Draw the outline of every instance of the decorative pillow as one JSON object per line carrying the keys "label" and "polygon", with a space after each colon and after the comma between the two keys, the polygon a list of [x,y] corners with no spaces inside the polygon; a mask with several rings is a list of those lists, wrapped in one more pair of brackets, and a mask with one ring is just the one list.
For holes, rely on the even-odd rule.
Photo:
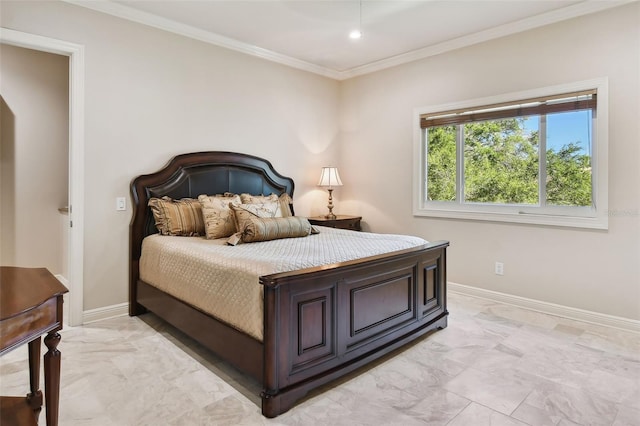
{"label": "decorative pillow", "polygon": [[[286,217],[262,217],[252,216],[243,221],[238,233],[231,236],[227,242],[230,245],[236,245],[241,241],[247,243],[251,242],[266,241],[286,238],[305,237],[311,234],[312,227],[306,218],[294,216]],[[235,214],[239,210],[234,210]]]}
{"label": "decorative pillow", "polygon": [[290,204],[292,204],[292,200],[288,193],[284,193],[278,197],[275,193],[268,196],[261,195],[259,196],[253,195],[246,193],[242,193],[240,197],[243,204],[258,204],[279,203],[278,207],[275,217],[288,217],[292,216],[291,211]]}
{"label": "decorative pillow", "polygon": [[245,222],[249,220],[253,217],[264,218],[271,218],[275,217],[279,207],[278,202],[268,202],[270,203],[254,204],[240,204],[230,203],[229,207],[232,209],[236,232],[241,232]]}
{"label": "decorative pillow", "polygon": [[236,231],[235,219],[232,212],[229,207],[229,203],[240,203],[240,196],[233,194],[225,194],[212,196],[204,195],[199,195],[198,200],[201,205],[205,234],[207,239],[214,239],[228,237]]}
{"label": "decorative pillow", "polygon": [[272,193],[272,194],[268,196],[262,195],[252,195],[247,193],[243,193],[239,195],[243,204],[261,204],[271,202],[278,202],[278,196]]}
{"label": "decorative pillow", "polygon": [[161,235],[188,236],[197,236],[204,235],[205,229],[203,218],[202,209],[199,201],[191,198],[185,198],[178,200],[174,200],[166,196],[161,198],[151,198],[148,203],[154,217],[156,226]]}

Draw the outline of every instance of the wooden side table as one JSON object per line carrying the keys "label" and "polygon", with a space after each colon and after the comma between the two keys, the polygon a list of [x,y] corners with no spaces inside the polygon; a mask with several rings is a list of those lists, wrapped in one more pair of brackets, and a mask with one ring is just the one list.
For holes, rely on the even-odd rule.
{"label": "wooden side table", "polygon": [[313,217],[308,218],[309,222],[313,225],[325,226],[335,228],[359,231],[361,230],[361,224],[360,224],[362,217],[358,216],[337,215],[335,219],[329,219],[323,216],[319,216]]}
{"label": "wooden side table", "polygon": [[48,349],[44,357],[46,420],[47,426],[58,426],[58,417],[61,355],[57,347],[60,341],[60,335],[58,331],[62,329],[63,295],[69,290],[62,284],[45,268],[23,268],[2,266],[0,270],[0,356],[28,342],[30,385],[30,393],[25,397],[0,397],[0,425],[36,425],[44,401],[39,382],[41,335],[47,333],[44,342]]}

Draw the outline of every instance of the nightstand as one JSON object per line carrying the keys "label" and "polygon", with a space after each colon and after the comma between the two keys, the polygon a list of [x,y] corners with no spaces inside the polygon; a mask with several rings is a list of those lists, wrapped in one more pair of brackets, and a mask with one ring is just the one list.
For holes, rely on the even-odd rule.
{"label": "nightstand", "polygon": [[[67,288],[63,285],[45,268],[22,268],[1,266],[0,271],[0,356],[23,344],[28,343],[30,387],[31,392],[25,397],[0,397],[0,423],[4,425],[36,425],[44,400],[46,409],[46,426],[58,426],[61,354],[57,347],[61,338],[58,332],[63,326],[62,310],[63,302],[63,294],[68,292]],[[41,335],[47,333],[44,342],[48,350],[44,356],[44,395],[40,388],[40,365]]]}
{"label": "nightstand", "polygon": [[362,217],[358,216],[336,215],[336,219],[329,219],[323,216],[319,216],[313,217],[308,218],[310,224],[348,230],[361,231],[361,226],[360,224]]}

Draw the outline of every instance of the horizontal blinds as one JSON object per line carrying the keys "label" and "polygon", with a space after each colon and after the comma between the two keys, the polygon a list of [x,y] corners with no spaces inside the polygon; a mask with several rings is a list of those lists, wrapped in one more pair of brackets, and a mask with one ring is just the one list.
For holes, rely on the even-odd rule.
{"label": "horizontal blinds", "polygon": [[477,107],[470,109],[469,108],[431,113],[420,115],[421,128],[460,124],[481,121],[512,118],[553,113],[575,111],[596,108],[597,98],[596,89],[544,97],[521,100],[514,102],[495,104]]}

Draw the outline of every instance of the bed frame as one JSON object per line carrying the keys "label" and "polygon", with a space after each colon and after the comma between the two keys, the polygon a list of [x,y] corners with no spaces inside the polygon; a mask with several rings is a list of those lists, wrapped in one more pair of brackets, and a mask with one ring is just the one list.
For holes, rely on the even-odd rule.
{"label": "bed frame", "polygon": [[151,212],[147,205],[150,197],[168,196],[175,199],[228,192],[254,194],[287,193],[293,197],[294,181],[277,173],[268,161],[250,155],[227,152],[200,152],[176,156],[162,169],[155,173],[140,176],[132,181],[133,215],[130,227],[130,315],[134,316],[150,311],[185,333],[242,371],[256,378],[262,385],[262,414],[267,417],[274,417],[288,410],[310,391],[349,373],[430,332],[447,326],[446,287],[446,241],[430,243],[419,247],[331,265],[263,276],[258,279],[264,290],[264,337],[262,342],[155,288],[139,279],[139,262],[143,237],[157,232]]}

